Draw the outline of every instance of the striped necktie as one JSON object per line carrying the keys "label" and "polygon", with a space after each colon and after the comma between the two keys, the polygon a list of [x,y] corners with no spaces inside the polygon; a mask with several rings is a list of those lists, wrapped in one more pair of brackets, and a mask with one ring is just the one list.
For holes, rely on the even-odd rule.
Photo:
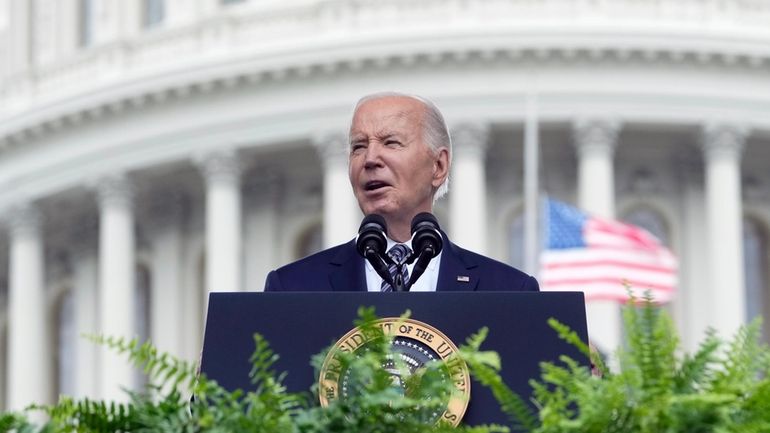
{"label": "striped necktie", "polygon": [[[402,265],[408,257],[411,251],[410,248],[403,244],[396,244],[387,253],[393,261],[394,264],[389,265],[389,272],[392,280],[395,280],[397,274],[399,269],[399,265]],[[401,266],[401,273],[405,286],[408,282],[409,277],[407,267],[408,266],[405,265]],[[381,292],[388,292],[393,291],[393,287],[387,281],[383,280],[381,287]]]}

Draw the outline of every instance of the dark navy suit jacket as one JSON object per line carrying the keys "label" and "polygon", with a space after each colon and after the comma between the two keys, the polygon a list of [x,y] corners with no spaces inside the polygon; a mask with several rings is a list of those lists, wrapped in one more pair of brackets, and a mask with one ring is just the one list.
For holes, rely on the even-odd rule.
{"label": "dark navy suit jacket", "polygon": [[[270,272],[266,278],[265,291],[367,291],[364,259],[357,252],[354,239],[352,241],[320,252]],[[436,291],[538,291],[539,287],[535,278],[505,264],[461,248],[450,242],[444,234],[444,246],[442,252]]]}

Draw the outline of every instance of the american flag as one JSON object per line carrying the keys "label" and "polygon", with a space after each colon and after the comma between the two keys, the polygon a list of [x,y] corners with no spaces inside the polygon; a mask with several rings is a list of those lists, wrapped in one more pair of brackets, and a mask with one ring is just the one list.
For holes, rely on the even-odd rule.
{"label": "american flag", "polygon": [[654,236],[642,228],[612,220],[591,216],[567,204],[547,199],[545,206],[545,224],[544,249],[541,255],[541,270],[540,281],[542,290],[559,291],[583,291],[587,300],[612,300],[622,302],[628,301],[627,285],[631,288],[635,296],[640,298],[649,289],[655,301],[662,303],[672,300],[677,284],[677,261],[674,255]]}

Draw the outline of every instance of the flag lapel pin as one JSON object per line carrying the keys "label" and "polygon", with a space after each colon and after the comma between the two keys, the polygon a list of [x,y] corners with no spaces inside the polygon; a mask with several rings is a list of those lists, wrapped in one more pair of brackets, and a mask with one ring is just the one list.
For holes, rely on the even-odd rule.
{"label": "flag lapel pin", "polygon": [[456,277],[458,282],[463,282],[467,283],[470,281],[470,277],[468,276],[464,276],[460,275]]}

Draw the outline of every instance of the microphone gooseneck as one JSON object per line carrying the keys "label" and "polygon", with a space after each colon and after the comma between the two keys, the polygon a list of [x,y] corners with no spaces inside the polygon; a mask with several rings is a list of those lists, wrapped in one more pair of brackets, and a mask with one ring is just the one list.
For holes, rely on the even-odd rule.
{"label": "microphone gooseneck", "polygon": [[425,271],[430,261],[440,253],[443,247],[443,241],[438,221],[431,213],[423,212],[414,217],[411,224],[412,240],[412,248],[415,255],[410,259],[413,260],[416,256],[416,262],[409,279],[406,290],[409,290],[414,283]]}
{"label": "microphone gooseneck", "polygon": [[389,283],[395,288],[388,269],[388,266],[382,258],[387,257],[386,252],[387,243],[385,235],[387,229],[385,220],[381,215],[375,214],[370,214],[365,217],[360,225],[356,242],[356,247],[360,255],[366,259],[373,267],[379,276]]}

